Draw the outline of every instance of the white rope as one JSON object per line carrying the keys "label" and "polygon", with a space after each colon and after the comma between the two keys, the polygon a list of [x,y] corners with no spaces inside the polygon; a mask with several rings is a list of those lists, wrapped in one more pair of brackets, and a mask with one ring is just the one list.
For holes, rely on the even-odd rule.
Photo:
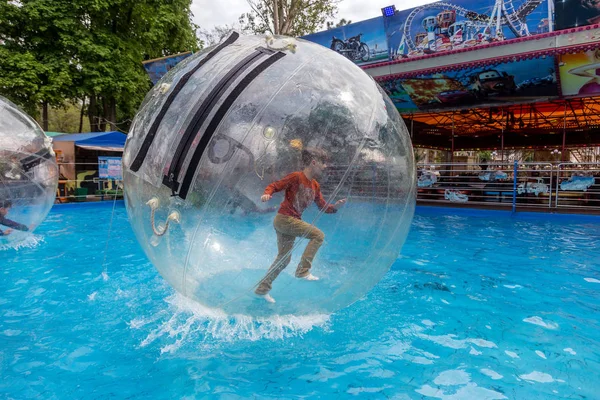
{"label": "white rope", "polygon": [[158,209],[160,205],[160,200],[156,197],[151,198],[146,204],[151,207],[151,224],[153,232],[156,236],[162,236],[168,231],[169,225],[171,221],[178,223],[180,222],[180,213],[177,211],[172,211],[168,216],[165,222],[165,226],[161,229],[155,226],[155,213],[156,209]]}
{"label": "white rope", "polygon": [[109,224],[109,229],[107,235],[106,243],[105,247],[104,256],[102,264],[103,268],[102,276],[105,281],[108,280],[107,266],[106,263],[107,256],[109,243],[112,230],[113,221],[117,198],[118,192],[118,188],[115,192],[113,202],[113,207],[111,215],[110,223]]}

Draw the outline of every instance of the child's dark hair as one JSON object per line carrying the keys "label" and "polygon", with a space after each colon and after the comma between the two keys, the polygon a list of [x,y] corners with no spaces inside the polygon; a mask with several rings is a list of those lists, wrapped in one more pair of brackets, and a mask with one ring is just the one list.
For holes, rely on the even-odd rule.
{"label": "child's dark hair", "polygon": [[8,208],[12,207],[12,202],[9,200],[0,200],[0,208]]}
{"label": "child's dark hair", "polygon": [[328,158],[327,152],[321,149],[312,147],[308,147],[302,150],[302,163],[305,167],[309,165],[313,160],[317,160],[323,163],[327,162]]}

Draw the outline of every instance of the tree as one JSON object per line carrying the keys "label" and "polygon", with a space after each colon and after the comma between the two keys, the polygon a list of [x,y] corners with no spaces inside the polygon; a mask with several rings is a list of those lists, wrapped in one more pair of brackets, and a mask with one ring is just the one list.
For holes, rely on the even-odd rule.
{"label": "tree", "polygon": [[33,115],[37,115],[37,106],[42,105],[42,127],[48,129],[48,106],[61,106],[65,98],[70,98],[74,93],[73,76],[76,72],[75,67],[71,62],[70,55],[63,45],[63,39],[68,36],[77,23],[66,2],[61,3],[50,0],[24,0],[1,3],[0,8],[0,39],[0,92],[22,106]]}
{"label": "tree", "polygon": [[329,30],[335,28],[343,27],[343,26],[351,24],[352,22],[351,20],[347,20],[343,18],[341,20],[336,23],[329,21],[326,24],[327,30]]}
{"label": "tree", "polygon": [[202,42],[206,46],[212,46],[219,43],[229,35],[233,31],[244,31],[244,28],[236,24],[230,25],[226,24],[221,26],[216,26],[211,30],[199,29],[198,35]]}
{"label": "tree", "polygon": [[86,132],[90,131],[89,123],[85,119],[80,121],[81,104],[67,102],[62,107],[50,108],[48,112],[48,130],[54,132],[75,133]]}
{"label": "tree", "polygon": [[319,29],[325,24],[327,20],[334,17],[337,11],[337,7],[339,0],[247,0],[251,8],[250,12],[241,15],[239,21],[243,28],[254,33],[263,34],[268,32],[272,33],[297,37],[316,32]]}
{"label": "tree", "polygon": [[76,0],[70,3],[78,9],[79,19],[84,22],[76,43],[78,50],[77,62],[80,66],[80,87],[83,95],[89,99],[88,114],[92,130],[104,131],[109,124],[112,130],[126,130],[138,107],[151,85],[142,65],[143,59],[150,59],[190,50],[198,50],[198,45],[195,33],[196,27],[191,21],[190,0],[171,0],[167,2],[159,0],[141,0],[134,2],[126,0]]}
{"label": "tree", "polygon": [[34,115],[37,107],[43,106],[42,122],[47,129],[48,106],[59,107],[69,101],[87,105],[86,110],[92,130],[104,131],[109,124],[112,129],[127,130],[132,117],[152,84],[142,66],[142,60],[198,49],[196,26],[191,22],[190,0],[79,0],[13,0],[0,3],[0,93],[8,97]]}

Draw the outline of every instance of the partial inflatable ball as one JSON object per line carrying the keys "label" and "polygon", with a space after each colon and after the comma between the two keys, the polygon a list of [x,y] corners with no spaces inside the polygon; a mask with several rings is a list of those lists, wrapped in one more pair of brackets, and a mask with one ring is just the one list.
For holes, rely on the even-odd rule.
{"label": "partial inflatable ball", "polygon": [[[190,57],[173,69],[150,91],[133,123],[124,151],[124,174],[127,212],[138,240],[155,267],[177,291],[206,306],[232,313],[251,315],[331,313],[361,298],[384,276],[399,255],[414,214],[416,180],[413,153],[407,129],[392,102],[368,75],[346,58],[319,45],[285,37],[241,36],[234,32],[220,44]],[[265,301],[265,290],[276,302]]]}
{"label": "partial inflatable ball", "polygon": [[14,104],[0,96],[0,245],[14,244],[22,240],[43,221],[54,203],[58,181],[58,169],[50,140],[36,122]]}

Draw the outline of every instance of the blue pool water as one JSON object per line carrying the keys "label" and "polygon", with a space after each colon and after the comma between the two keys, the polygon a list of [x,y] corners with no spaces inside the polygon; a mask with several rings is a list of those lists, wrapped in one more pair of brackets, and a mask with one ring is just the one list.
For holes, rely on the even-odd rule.
{"label": "blue pool water", "polygon": [[285,317],[256,320],[228,317],[206,310],[175,294],[149,263],[134,238],[121,203],[116,206],[108,246],[107,241],[113,208],[111,202],[100,205],[64,205],[55,207],[27,247],[0,252],[0,398],[14,399],[199,398],[316,398],[469,399],[598,399],[600,391],[600,219],[592,217],[537,215],[530,214],[513,217],[508,213],[419,208],[402,255],[379,285],[361,301],[331,316]]}

